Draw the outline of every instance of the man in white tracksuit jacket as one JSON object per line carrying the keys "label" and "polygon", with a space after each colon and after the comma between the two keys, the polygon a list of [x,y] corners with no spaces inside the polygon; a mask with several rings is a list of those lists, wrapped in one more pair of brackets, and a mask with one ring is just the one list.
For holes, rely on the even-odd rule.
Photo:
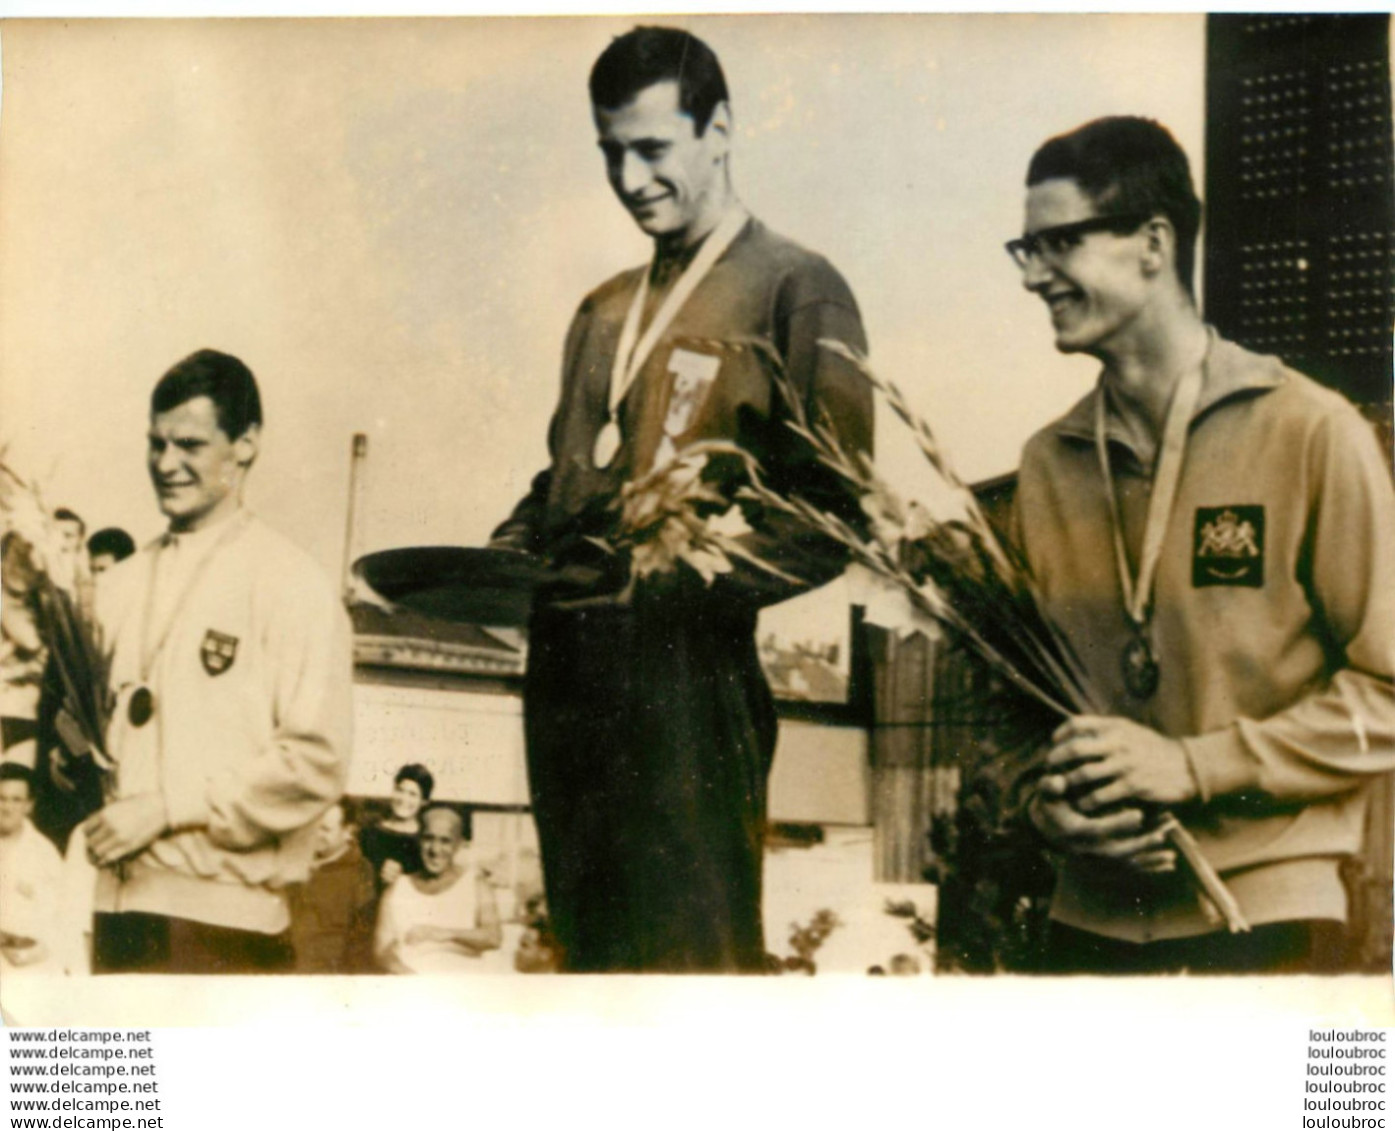
{"label": "man in white tracksuit jacket", "polygon": [[342,794],[349,756],[352,660],[349,620],[331,583],[308,556],[241,506],[242,487],[260,442],[261,408],[255,380],[244,364],[228,355],[202,349],[163,376],[152,395],[148,464],[160,508],[170,521],[169,532],[106,575],[98,598],[116,698],[107,746],[116,763],[113,799],[84,825],[89,851],[101,869],[96,893],[95,962],[98,972],[247,972],[289,969],[292,964],[286,885],[307,878],[317,818]]}

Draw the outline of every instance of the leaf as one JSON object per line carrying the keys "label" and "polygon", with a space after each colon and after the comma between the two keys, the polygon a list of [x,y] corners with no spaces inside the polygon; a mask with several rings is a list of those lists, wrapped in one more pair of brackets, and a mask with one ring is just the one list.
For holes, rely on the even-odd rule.
{"label": "leaf", "polygon": [[719,538],[739,538],[752,533],[752,530],[739,506],[733,505],[721,514],[709,518],[706,523],[706,529],[711,536]]}
{"label": "leaf", "polygon": [[691,547],[682,554],[682,559],[698,573],[708,585],[712,584],[717,575],[730,573],[733,568],[731,561],[723,554],[715,550],[696,547]]}

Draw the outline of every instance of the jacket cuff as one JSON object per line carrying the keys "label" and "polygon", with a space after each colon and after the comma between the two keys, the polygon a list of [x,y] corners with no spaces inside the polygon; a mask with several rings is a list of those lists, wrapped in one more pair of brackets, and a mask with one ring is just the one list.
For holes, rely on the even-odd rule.
{"label": "jacket cuff", "polygon": [[176,789],[167,784],[163,791],[168,827],[172,831],[179,831],[190,828],[207,826],[209,819],[209,808],[207,800],[199,790]]}
{"label": "jacket cuff", "polygon": [[1185,737],[1180,740],[1197,785],[1200,801],[1207,803],[1220,796],[1244,791],[1259,785],[1259,765],[1244,742],[1237,724],[1224,729],[1197,736]]}

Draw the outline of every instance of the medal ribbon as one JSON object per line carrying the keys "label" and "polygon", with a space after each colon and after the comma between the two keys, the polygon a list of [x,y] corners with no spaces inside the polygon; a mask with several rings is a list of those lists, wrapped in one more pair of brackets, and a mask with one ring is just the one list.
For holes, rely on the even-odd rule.
{"label": "medal ribbon", "polygon": [[609,386],[607,423],[615,420],[619,406],[657,343],[696,288],[746,224],[749,214],[739,205],[729,209],[666,297],[643,335],[636,344],[641,316],[648,297],[652,265],[645,270],[639,287],[630,304],[623,325],[619,344],[613,363]]}
{"label": "medal ribbon", "polygon": [[1202,383],[1202,365],[1189,366],[1183,374],[1174,393],[1165,424],[1163,443],[1155,467],[1146,518],[1143,543],[1136,582],[1131,572],[1124,538],[1122,514],[1110,467],[1106,433],[1105,387],[1102,378],[1097,392],[1095,422],[1095,443],[1109,505],[1116,562],[1127,615],[1141,634],[1150,619],[1153,586],[1165,533],[1174,505],[1181,474],[1188,430],[1199,396]]}
{"label": "medal ribbon", "polygon": [[228,521],[227,527],[194,567],[192,573],[173,604],[162,630],[152,647],[150,639],[160,558],[169,542],[164,542],[152,561],[145,598],[142,621],[140,664],[140,686],[147,686],[156,660],[162,651],[185,605],[218,552],[242,530],[246,523],[245,511]]}

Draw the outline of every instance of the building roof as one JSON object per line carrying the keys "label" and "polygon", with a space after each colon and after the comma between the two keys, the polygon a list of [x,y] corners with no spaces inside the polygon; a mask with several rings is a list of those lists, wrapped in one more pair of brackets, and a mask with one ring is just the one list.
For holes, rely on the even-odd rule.
{"label": "building roof", "polygon": [[[517,675],[523,672],[525,653],[517,633],[431,617],[406,609],[385,607],[367,602],[353,602],[349,610],[355,633],[355,661],[362,665],[486,676]],[[506,636],[518,638],[520,643],[512,643]]]}

